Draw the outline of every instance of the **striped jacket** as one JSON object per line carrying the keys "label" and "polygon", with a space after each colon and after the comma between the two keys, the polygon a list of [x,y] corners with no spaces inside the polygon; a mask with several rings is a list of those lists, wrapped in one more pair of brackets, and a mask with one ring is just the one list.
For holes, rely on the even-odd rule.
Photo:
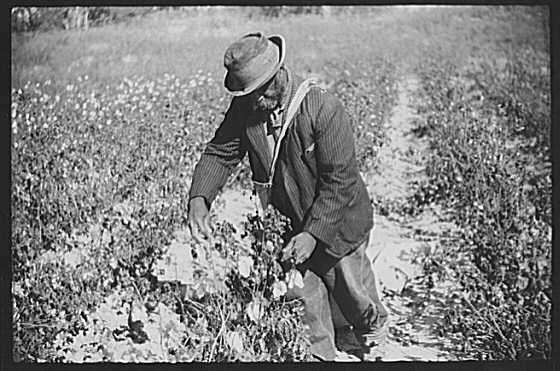
{"label": "striped jacket", "polygon": [[[366,187],[359,172],[356,158],[351,120],[336,97],[318,87],[312,87],[300,106],[286,135],[280,151],[272,191],[272,205],[291,219],[294,231],[308,231],[319,241],[317,246],[333,257],[339,258],[353,251],[368,235],[373,225],[373,211]],[[213,139],[207,145],[194,172],[189,197],[202,196],[211,204],[233,170],[248,152],[254,181],[266,182],[272,158],[267,142],[263,123],[268,119],[263,114],[253,111],[245,97],[234,97]],[[290,96],[290,101],[302,79],[294,75]]]}

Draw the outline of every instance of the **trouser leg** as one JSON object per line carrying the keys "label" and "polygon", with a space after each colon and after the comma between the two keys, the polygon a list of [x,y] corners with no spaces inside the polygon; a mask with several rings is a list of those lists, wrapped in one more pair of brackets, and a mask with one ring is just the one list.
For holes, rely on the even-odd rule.
{"label": "trouser leg", "polygon": [[344,316],[341,310],[332,293],[329,293],[329,301],[332,317],[333,326],[335,329],[343,328],[351,326],[351,324]]}
{"label": "trouser leg", "polygon": [[360,342],[353,331],[353,326],[344,316],[332,293],[329,297],[330,302],[335,338],[335,344],[337,349],[354,355],[360,358],[363,358],[363,350]]}
{"label": "trouser leg", "polygon": [[325,360],[331,360],[335,358],[336,352],[334,337],[334,327],[342,327],[351,324],[357,333],[364,333],[379,328],[386,322],[388,313],[380,300],[375,283],[375,277],[370,263],[365,251],[368,243],[367,238],[355,251],[340,259],[335,259],[322,252],[321,248],[317,249],[306,263],[299,268],[304,274],[304,287],[292,290],[292,294],[302,299],[305,306],[305,313],[304,320],[310,331],[311,353]]}
{"label": "trouser leg", "polygon": [[326,361],[331,361],[335,359],[336,353],[336,349],[334,339],[334,331],[331,312],[329,302],[329,293],[322,279],[314,272],[305,268],[303,275],[304,288],[294,288],[290,290],[289,296],[302,299],[304,306],[304,314],[303,321],[309,328],[310,351],[312,355]]}
{"label": "trouser leg", "polygon": [[324,276],[324,281],[339,307],[345,319],[353,325],[355,329],[365,331],[380,327],[386,321],[388,313],[386,309],[380,300],[375,283],[375,277],[370,263],[365,251],[367,244],[367,240],[353,252],[339,260]]}

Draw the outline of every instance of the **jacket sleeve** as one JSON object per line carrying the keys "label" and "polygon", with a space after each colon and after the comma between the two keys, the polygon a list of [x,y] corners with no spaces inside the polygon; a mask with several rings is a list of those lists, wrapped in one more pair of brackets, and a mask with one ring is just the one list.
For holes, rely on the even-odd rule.
{"label": "jacket sleeve", "polygon": [[317,106],[319,107],[314,127],[315,146],[318,175],[318,191],[304,222],[303,231],[307,231],[315,237],[328,245],[332,245],[337,234],[341,227],[345,212],[345,209],[353,197],[352,192],[358,179],[357,177],[358,171],[354,143],[353,132],[350,118],[337,98],[327,93],[323,92],[315,96]]}
{"label": "jacket sleeve", "polygon": [[199,161],[194,170],[191,186],[189,194],[189,199],[199,196],[204,197],[208,206],[210,206],[221,189],[225,184],[228,178],[247,152],[245,142],[242,138],[243,132],[243,122],[241,114],[241,105],[237,98],[234,98],[228,109],[222,122],[216,131],[214,137],[207,145]]}

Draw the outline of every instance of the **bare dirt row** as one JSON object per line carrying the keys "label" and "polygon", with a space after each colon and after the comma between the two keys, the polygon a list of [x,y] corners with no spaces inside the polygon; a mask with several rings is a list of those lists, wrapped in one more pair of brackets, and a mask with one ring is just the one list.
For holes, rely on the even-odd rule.
{"label": "bare dirt row", "polygon": [[[419,257],[438,247],[439,241],[453,233],[455,226],[445,221],[436,205],[423,210],[420,214],[414,217],[406,217],[399,213],[392,211],[386,213],[376,212],[375,219],[376,223],[371,236],[368,254],[371,259],[385,303],[389,310],[391,322],[389,340],[385,347],[372,349],[367,359],[389,361],[409,360],[436,361],[453,360],[457,358],[446,350],[448,340],[435,334],[433,324],[440,319],[438,304],[443,304],[447,291],[444,283],[439,287],[428,289],[424,286],[423,272]],[[378,171],[366,176],[368,187],[373,198],[382,200],[382,204],[404,205],[413,192],[412,184],[424,178],[424,165],[430,153],[427,141],[418,137],[414,132],[417,117],[415,107],[415,94],[418,88],[418,80],[414,75],[407,75],[399,83],[399,97],[391,118],[387,124],[388,138],[387,144],[381,149],[378,158]]]}

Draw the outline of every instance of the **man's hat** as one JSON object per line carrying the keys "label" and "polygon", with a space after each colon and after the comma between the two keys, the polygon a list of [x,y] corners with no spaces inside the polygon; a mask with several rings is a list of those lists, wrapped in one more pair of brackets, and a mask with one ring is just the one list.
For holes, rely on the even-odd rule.
{"label": "man's hat", "polygon": [[240,39],[229,46],[224,55],[224,65],[227,70],[224,81],[225,88],[231,94],[235,96],[241,96],[249,94],[260,87],[275,75],[284,62],[285,54],[285,41],[283,37],[279,35],[274,35],[267,38],[261,32],[256,32],[244,36]]}

